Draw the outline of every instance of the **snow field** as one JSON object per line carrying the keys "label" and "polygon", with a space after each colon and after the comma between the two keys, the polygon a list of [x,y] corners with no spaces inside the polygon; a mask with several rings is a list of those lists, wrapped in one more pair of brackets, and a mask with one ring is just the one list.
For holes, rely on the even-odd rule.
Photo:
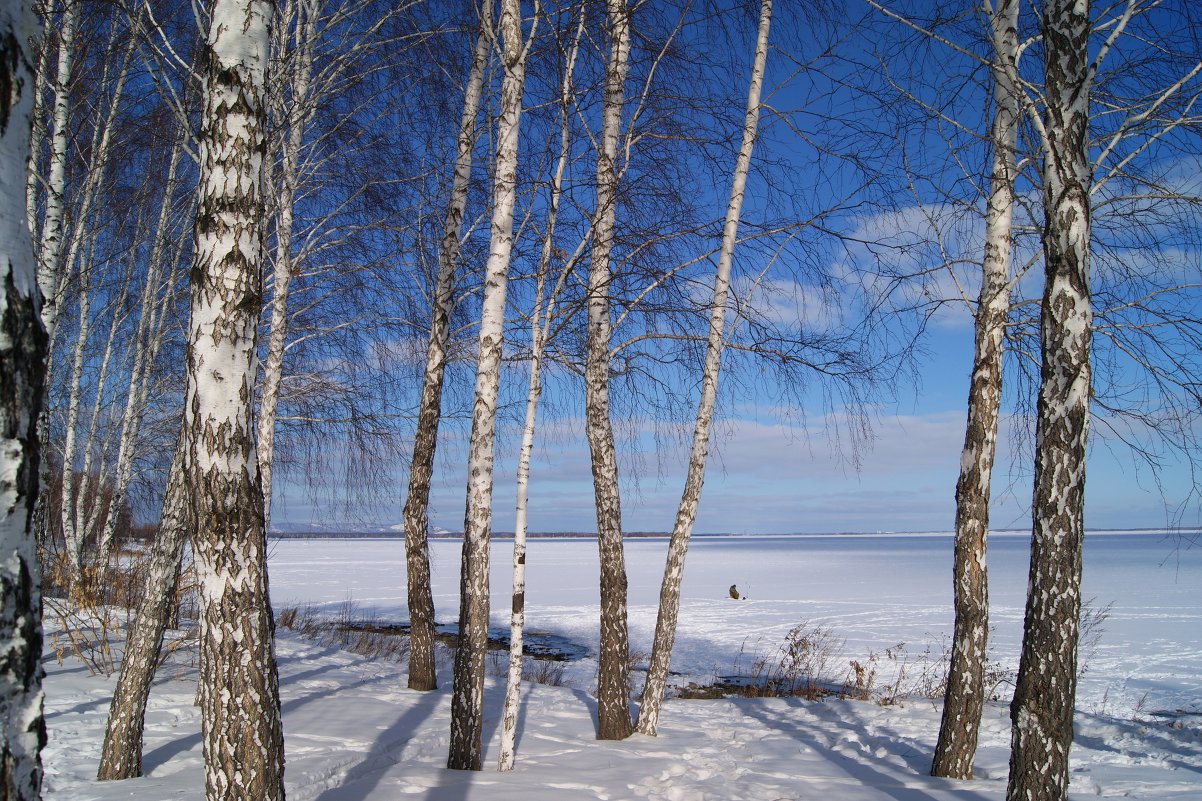
{"label": "snow field", "polygon": [[[406,690],[403,664],[370,660],[281,631],[277,640],[287,755],[285,779],[291,801],[429,801],[606,799],[670,801],[924,801],[1004,799],[1011,728],[1004,703],[986,707],[974,782],[964,783],[927,777],[939,723],[939,703],[917,697],[891,707],[858,701],[781,699],[674,700],[665,704],[657,737],[597,743],[592,685],[596,664],[587,659],[570,667],[567,687],[524,685],[519,716],[517,767],[511,774],[495,772],[504,680],[489,676],[485,699],[485,770],[477,774],[445,770],[451,711],[449,661],[443,660],[439,691],[423,694]],[[1202,629],[1199,551],[1185,551],[1176,565],[1165,564],[1161,540],[1118,538],[1086,555],[1087,592],[1115,603],[1087,675],[1071,759],[1071,798],[1100,796],[1189,801],[1202,797],[1202,724],[1199,681]],[[770,647],[802,617],[832,627],[853,655],[951,627],[941,553],[950,542],[945,536],[808,541],[697,542],[686,570],[677,679],[725,671],[757,637]],[[101,784],[94,780],[113,680],[91,675],[79,661],[46,659],[49,744],[44,754],[47,801],[198,801],[204,797],[194,655],[180,650],[161,670],[148,707],[144,778]],[[404,619],[403,552],[399,541],[273,541],[271,551],[272,593],[277,605],[303,601],[335,610],[349,598],[378,617]],[[595,543],[588,541],[532,541],[529,625],[591,645],[596,626]],[[1025,579],[1022,537],[999,537],[990,550],[997,608],[999,648],[1014,643]],[[634,647],[650,641],[664,542],[635,540],[628,543]],[[458,542],[435,541],[435,604],[440,621],[453,621]],[[494,609],[507,607],[507,542],[494,544]],[[1138,711],[1121,706],[1122,699],[1147,692]],[[724,597],[731,582],[749,597],[743,602]]]}

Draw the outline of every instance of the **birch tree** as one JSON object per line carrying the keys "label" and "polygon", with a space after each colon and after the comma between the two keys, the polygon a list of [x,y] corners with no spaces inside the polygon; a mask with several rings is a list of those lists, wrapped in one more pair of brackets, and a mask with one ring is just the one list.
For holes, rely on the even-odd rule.
{"label": "birch tree", "polygon": [[[1185,384],[1198,374],[1196,326],[1182,310],[1191,291],[1189,281],[1166,263],[1166,243],[1187,230],[1196,193],[1166,177],[1161,161],[1171,163],[1181,154],[1177,133],[1198,130],[1199,71],[1196,43],[1173,32],[1192,28],[1188,4],[1125,2],[1108,9],[1090,22],[1090,35],[1103,43],[1089,67],[1088,154],[1092,332],[1091,341],[1089,402],[1118,441],[1156,470],[1155,439],[1193,461],[1198,445],[1190,430],[1196,417]],[[989,57],[977,56],[964,38],[912,21],[878,3],[872,6],[927,38],[988,68],[994,104],[988,143],[993,163],[984,205],[984,257],[980,296],[972,308],[976,318],[976,352],[969,399],[969,417],[957,494],[957,541],[954,574],[957,615],[944,715],[932,773],[970,779],[984,693],[988,596],[985,575],[985,535],[1001,385],[1003,326],[1019,380],[1026,378],[1026,364],[1039,364],[1039,324],[1017,310],[1035,304],[1017,294],[1023,273],[1044,254],[1036,250],[1025,265],[1007,267],[1019,237],[1032,226],[1014,222],[1015,202],[1023,196],[1013,185],[1026,163],[1048,162],[1053,135],[1045,124],[1047,92],[1039,77],[1019,67],[1018,54],[1043,47],[1044,34],[1037,28],[1022,42],[1017,35],[1020,10],[1012,3],[980,5],[991,40]],[[908,92],[905,99],[952,129],[971,134],[969,127],[955,120],[955,109]],[[1035,152],[1017,152],[1019,116],[1030,118]],[[1102,98],[1094,90],[1114,84]],[[1097,221],[1110,221],[1099,235]],[[1153,330],[1156,347],[1146,347]],[[956,153],[958,163],[972,163]],[[1145,29],[1132,30],[1142,19]]]}
{"label": "birch tree", "polygon": [[[270,79],[272,134],[265,170],[271,227],[268,237],[269,297],[265,311],[257,443],[267,519],[270,524],[273,487],[299,472],[309,492],[331,487],[330,503],[353,504],[387,488],[398,420],[409,418],[389,412],[397,376],[376,358],[416,325],[414,295],[407,283],[415,271],[393,268],[398,253],[425,252],[412,242],[426,226],[424,170],[406,171],[427,143],[416,144],[420,124],[428,115],[441,122],[441,105],[419,102],[427,83],[439,84],[443,62],[427,44],[438,36],[425,28],[421,3],[356,0],[331,4],[295,0],[280,5]],[[346,480],[341,482],[326,460],[331,437],[344,442]],[[396,225],[400,217],[419,224]]]}
{"label": "birch tree", "polygon": [[992,470],[995,459],[1001,397],[1004,333],[1010,309],[1011,279],[1011,233],[1015,203],[1016,149],[1020,113],[1017,80],[1019,2],[1015,0],[999,0],[994,8],[985,10],[992,41],[991,77],[994,96],[990,137],[992,157],[986,213],[981,283],[975,318],[974,359],[968,398],[968,418],[956,491],[955,542],[953,576],[955,615],[952,649],[939,736],[931,771],[932,775],[971,779],[986,690],[985,683],[989,623],[986,555]]}
{"label": "birch tree", "polygon": [[609,294],[618,180],[618,160],[625,87],[630,51],[630,9],[624,0],[607,0],[607,22],[610,50],[605,72],[601,130],[597,147],[595,203],[588,285],[585,384],[585,431],[590,453],[597,523],[600,570],[600,617],[598,690],[598,739],[623,740],[632,733],[628,681],[627,583],[623,545],[618,462],[609,408],[610,320]]}
{"label": "birch tree", "polygon": [[[106,40],[100,54],[99,77],[90,106],[92,127],[86,145],[79,147],[82,169],[68,186],[60,172],[67,142],[60,142],[58,127],[67,124],[68,115],[59,102],[69,102],[74,57],[59,56],[59,69],[68,71],[58,82],[54,112],[56,130],[51,141],[40,277],[43,290],[53,291],[55,299],[50,332],[52,339],[63,318],[66,280],[75,275],[77,303],[74,340],[70,348],[64,432],[62,447],[63,491],[58,511],[72,579],[72,591],[78,594],[85,561],[85,543],[89,534],[88,525],[99,513],[89,503],[95,425],[83,428],[79,419],[90,387],[85,384],[84,368],[89,359],[92,328],[106,310],[99,302],[94,313],[93,301],[101,295],[96,289],[103,279],[103,258],[96,257],[103,227],[99,220],[108,210],[102,196],[111,191],[111,181],[119,168],[112,155],[121,142],[120,119],[124,112],[130,69],[138,43],[121,13],[108,20]],[[101,402],[105,374],[113,357],[113,335],[100,349],[93,409]],[[65,10],[65,21],[70,37],[64,44],[75,45],[72,16],[79,12],[74,3]],[[59,207],[67,203],[68,188],[71,198],[69,209]],[[114,335],[116,320],[112,318],[109,332]],[[63,218],[69,211],[70,225]],[[81,460],[84,468],[76,472]]]}
{"label": "birch tree", "polygon": [[280,62],[274,96],[280,99],[276,112],[281,130],[279,138],[280,162],[278,179],[274,187],[276,239],[272,273],[273,289],[270,305],[270,325],[265,355],[258,418],[257,452],[264,500],[264,526],[270,530],[275,427],[288,329],[288,301],[295,268],[292,251],[293,244],[294,204],[298,188],[300,152],[306,128],[313,109],[309,96],[319,8],[317,3],[306,0],[295,0],[285,5],[278,28],[276,61]]}
{"label": "birch tree", "polygon": [[583,249],[585,239],[571,257],[564,260],[556,280],[548,292],[547,284],[552,275],[551,264],[556,252],[554,241],[565,172],[570,158],[573,75],[586,16],[584,9],[578,11],[575,34],[565,58],[564,74],[559,98],[560,130],[559,153],[548,190],[546,226],[537,270],[530,326],[531,343],[528,388],[516,476],[515,528],[513,545],[510,641],[505,700],[502,714],[498,770],[503,771],[513,770],[516,756],[516,733],[523,665],[525,610],[525,574],[530,466],[536,430],[537,412],[542,389],[542,362],[560,293]]}
{"label": "birch tree", "polygon": [[171,211],[182,183],[181,164],[184,158],[185,132],[177,131],[173,141],[147,265],[147,272],[141,300],[141,311],[133,336],[134,352],[130,369],[130,381],[121,421],[109,514],[100,537],[99,547],[102,553],[107,553],[114,547],[118,516],[116,512],[122,508],[133,477],[133,468],[144,416],[149,402],[156,360],[166,340],[169,302],[173,296],[174,272],[169,254],[170,241],[176,230]]}
{"label": "birch tree", "polygon": [[470,440],[461,575],[459,635],[454,664],[450,742],[448,769],[480,770],[482,757],[484,666],[489,618],[489,549],[493,479],[492,473],[506,292],[513,241],[513,222],[516,199],[518,140],[528,43],[523,40],[520,0],[502,0],[499,26],[503,72],[494,175],[489,257],[486,263],[479,333],[479,348]]}
{"label": "birch tree", "polygon": [[[50,133],[49,166],[45,189],[45,210],[38,248],[38,282],[45,301],[43,316],[51,343],[57,326],[58,306],[62,289],[62,274],[65,200],[70,94],[75,48],[74,41],[79,21],[81,3],[77,0],[69,0],[64,5],[58,33],[56,68],[53,80],[49,82],[53,89],[53,123]],[[43,44],[49,53],[49,42]]]}
{"label": "birch tree", "polygon": [[413,2],[385,3],[363,0],[326,4],[310,0],[293,0],[279,5],[269,80],[269,114],[271,128],[264,180],[268,188],[270,296],[264,311],[267,331],[262,356],[257,424],[257,449],[264,494],[265,518],[270,530],[277,450],[287,459],[298,429],[313,433],[321,448],[339,425],[368,428],[380,422],[370,411],[372,387],[364,388],[344,373],[335,376],[330,359],[365,362],[361,354],[315,354],[319,368],[305,362],[306,352],[354,348],[395,311],[375,308],[383,287],[376,283],[366,309],[360,293],[381,259],[363,248],[360,238],[382,225],[380,210],[356,205],[363,196],[378,193],[388,169],[382,166],[392,154],[372,152],[374,174],[347,181],[346,171],[359,155],[374,149],[362,141],[375,132],[363,127],[381,105],[400,102],[394,89],[375,76],[393,71],[411,53],[405,44],[428,34],[390,30],[390,26],[407,19]]}
{"label": "birch tree", "polygon": [[431,301],[430,329],[410,467],[408,489],[403,513],[407,572],[407,597],[410,620],[410,646],[408,687],[415,690],[431,690],[436,688],[434,633],[434,615],[427,536],[429,499],[442,405],[443,384],[455,290],[455,279],[463,220],[467,201],[485,71],[490,50],[493,14],[491,0],[481,2],[479,30],[464,95],[450,194],[439,251],[436,281]]}
{"label": "birch tree", "polygon": [[1038,398],[1031,557],[1022,652],[1011,712],[1013,741],[1006,798],[1013,801],[1041,801],[1067,797],[1076,684],[1084,520],[1085,457],[1091,386],[1090,353],[1092,314],[1089,277],[1090,243],[1090,166],[1087,153],[1090,89],[1096,66],[1089,53],[1090,5],[1082,0],[1048,0],[1043,9],[1045,107],[1039,129],[1043,145],[1043,178],[1045,287],[1041,309],[1041,378]]}
{"label": "birch tree", "polygon": [[42,779],[41,750],[47,741],[43,710],[41,651],[42,647],[40,579],[32,517],[38,491],[39,444],[37,427],[42,399],[47,339],[39,314],[38,286],[25,197],[34,97],[34,71],[28,44],[39,34],[36,19],[29,4],[7,1],[0,5],[0,287],[0,432],[0,635],[0,797],[14,801],[39,800]]}
{"label": "birch tree", "polygon": [[183,444],[181,440],[168,475],[167,486],[158,532],[145,567],[142,591],[132,624],[127,631],[120,670],[110,706],[97,777],[101,781],[134,778],[142,775],[143,738],[145,710],[173,605],[175,587],[187,534],[194,528],[189,519],[191,505],[187,497],[183,473]]}
{"label": "birch tree", "polygon": [[200,698],[207,799],[283,800],[283,743],[273,637],[274,626],[268,595],[262,497],[253,442],[252,409],[257,321],[261,304],[261,268],[263,255],[264,201],[261,193],[266,114],[264,93],[273,7],[264,0],[214,0],[200,62],[204,77],[203,108],[199,138],[200,186],[194,238],[195,246],[187,357],[188,377],[183,424],[184,474],[196,527],[192,540],[200,590]]}
{"label": "birch tree", "polygon": [[648,671],[642,695],[636,728],[639,733],[655,737],[675,636],[685,559],[702,491],[723,350],[726,312],[734,250],[749,168],[757,131],[772,12],[772,0],[761,0],[759,22],[741,143],[733,173],[712,296],[706,352],[691,448],[682,495],[674,522],[660,594],[656,627]]}

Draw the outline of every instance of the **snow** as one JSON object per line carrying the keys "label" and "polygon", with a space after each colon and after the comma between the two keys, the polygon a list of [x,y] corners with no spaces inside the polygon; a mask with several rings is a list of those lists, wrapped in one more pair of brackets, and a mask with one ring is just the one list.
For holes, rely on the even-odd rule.
{"label": "snow", "polygon": [[[287,751],[286,783],[292,801],[383,801],[387,799],[713,799],[982,800],[1004,798],[1011,737],[1007,706],[987,704],[974,781],[965,783],[927,776],[939,724],[940,704],[917,696],[891,707],[861,701],[780,699],[669,700],[663,708],[656,738],[637,735],[623,742],[595,741],[594,660],[573,664],[564,687],[525,685],[519,712],[516,770],[496,772],[504,678],[490,675],[485,694],[485,771],[477,773],[446,771],[451,682],[445,657],[437,693],[406,690],[402,664],[373,661],[281,631],[277,642]],[[1100,795],[1148,799],[1202,798],[1202,591],[1202,548],[1181,548],[1156,535],[1091,535],[1086,538],[1084,597],[1115,603],[1081,685],[1071,766],[1071,798]],[[786,538],[699,538],[693,542],[683,587],[675,682],[722,673],[758,648],[775,647],[787,629],[804,618],[832,627],[854,659],[906,640],[913,655],[924,641],[950,631],[950,535]],[[44,755],[48,801],[202,799],[204,787],[193,657],[182,650],[161,670],[147,713],[145,778],[117,783],[93,782],[113,680],[93,676],[77,661],[47,659],[47,706],[50,743]],[[351,597],[363,613],[404,620],[404,543],[394,540],[273,541],[271,590],[277,605],[307,601],[333,612]],[[558,633],[596,651],[596,542],[535,539],[529,544],[527,617],[530,629]],[[1025,579],[1027,538],[995,534],[990,551],[995,658],[1016,663]],[[633,649],[649,645],[666,540],[628,540]],[[435,606],[441,623],[456,619],[458,541],[432,541]],[[508,613],[508,541],[494,543],[494,625],[501,629]],[[743,602],[725,597],[731,582],[749,597]]]}

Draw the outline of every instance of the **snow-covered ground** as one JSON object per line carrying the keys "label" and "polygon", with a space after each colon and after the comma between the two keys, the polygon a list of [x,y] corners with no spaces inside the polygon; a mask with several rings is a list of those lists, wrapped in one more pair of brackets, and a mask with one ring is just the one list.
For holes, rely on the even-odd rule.
{"label": "snow-covered ground", "polygon": [[[1010,738],[1006,706],[993,703],[986,712],[975,782],[962,783],[926,777],[938,727],[938,704],[916,697],[892,707],[857,701],[778,699],[675,700],[665,705],[659,737],[600,744],[593,739],[592,661],[574,662],[564,687],[527,686],[519,723],[518,768],[508,775],[494,772],[495,738],[480,775],[445,771],[450,694],[416,694],[405,689],[403,666],[359,657],[282,632],[278,643],[288,759],[286,778],[291,799],[379,801],[401,797],[432,799],[788,799],[998,800],[1003,798]],[[675,668],[678,683],[737,672],[802,620],[827,627],[845,643],[834,668],[905,641],[913,676],[929,643],[937,653],[950,627],[950,537],[935,534],[838,537],[697,539],[689,555]],[[1202,547],[1181,548],[1159,535],[1096,534],[1086,546],[1086,594],[1098,609],[1113,603],[1081,687],[1073,761],[1072,796],[1103,795],[1150,799],[1202,797]],[[92,781],[113,680],[96,677],[77,661],[47,662],[47,798],[60,801],[202,799],[203,789],[194,673],[187,654],[179,654],[160,674],[147,717],[146,778],[107,785]],[[405,620],[403,547],[399,541],[273,541],[271,589],[276,606],[308,603],[333,612],[352,600],[360,613],[398,622]],[[529,553],[528,626],[595,648],[596,597],[595,543],[583,540],[536,540]],[[995,536],[990,555],[996,659],[1005,666],[1016,661],[1026,580],[1026,540],[1019,535]],[[627,547],[633,649],[648,647],[665,545],[662,540],[630,540]],[[440,621],[455,621],[458,542],[433,542],[435,601]],[[497,542],[493,551],[494,609],[508,608],[508,543]],[[496,738],[502,686],[490,677],[485,736]],[[730,600],[729,585],[736,584],[746,600]]]}

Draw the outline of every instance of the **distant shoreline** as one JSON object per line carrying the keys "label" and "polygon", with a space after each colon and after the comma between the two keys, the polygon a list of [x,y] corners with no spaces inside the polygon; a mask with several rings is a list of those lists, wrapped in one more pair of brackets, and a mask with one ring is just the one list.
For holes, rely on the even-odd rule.
{"label": "distant shoreline", "polygon": [[[951,537],[952,531],[928,531],[872,531],[765,533],[693,533],[692,538],[805,538],[828,537]],[[395,531],[312,531],[276,531],[269,534],[270,539],[288,540],[295,539],[363,539],[404,540],[403,533]],[[1113,535],[1200,535],[1202,530],[1195,527],[1176,528],[1153,527],[1124,529],[1087,529],[1086,536]],[[596,540],[596,532],[533,532],[526,535],[528,539]],[[622,534],[627,539],[669,539],[670,532],[633,531]],[[437,531],[428,535],[431,540],[458,540],[463,538],[462,532]],[[1015,536],[1027,536],[1030,529],[990,529],[990,535]],[[491,539],[513,540],[513,532],[492,532]]]}

